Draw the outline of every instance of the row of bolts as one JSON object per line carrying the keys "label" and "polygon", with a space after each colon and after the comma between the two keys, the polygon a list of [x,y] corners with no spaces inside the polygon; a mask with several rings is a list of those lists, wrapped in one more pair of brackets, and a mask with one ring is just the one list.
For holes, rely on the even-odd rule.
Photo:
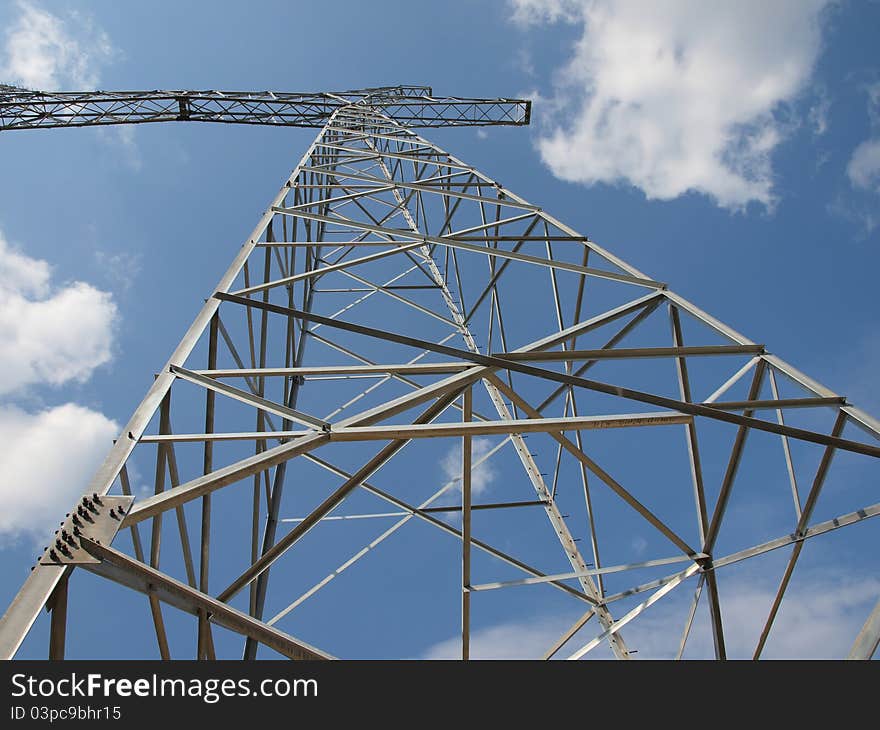
{"label": "row of bolts", "polygon": [[[55,562],[61,562],[58,552],[68,558],[73,558],[73,554],[68,547],[69,545],[78,550],[79,546],[74,537],[86,537],[79,528],[86,526],[83,521],[94,524],[94,520],[89,513],[99,514],[99,510],[94,505],[103,506],[103,503],[97,493],[93,493],[91,500],[84,495],[81,504],[77,505],[76,511],[71,520],[74,526],[72,535],[62,528],[60,537],[56,539],[54,548],[50,550],[48,546],[44,549],[49,551],[49,558]],[[110,509],[109,516],[113,519],[119,521],[125,514],[125,509],[122,504]],[[71,513],[67,513],[65,517],[70,517]],[[57,536],[60,530],[55,530]],[[60,524],[63,528],[64,521]]]}

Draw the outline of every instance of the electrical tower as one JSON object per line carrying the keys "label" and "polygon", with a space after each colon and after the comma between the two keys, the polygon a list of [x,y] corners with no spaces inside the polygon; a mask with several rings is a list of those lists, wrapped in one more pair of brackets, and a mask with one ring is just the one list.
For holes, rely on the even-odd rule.
{"label": "electrical tower", "polygon": [[[258,646],[292,658],[346,658],[346,646],[357,638],[361,655],[388,656],[454,634],[457,656],[470,657],[472,638],[497,621],[545,630],[544,657],[630,656],[660,636],[680,659],[703,629],[715,658],[727,658],[731,622],[742,622],[743,585],[773,585],[765,604],[750,605],[749,657],[769,651],[784,612],[804,601],[796,587],[800,558],[845,535],[853,555],[869,555],[876,501],[880,422],[564,223],[413,131],[418,127],[529,124],[528,101],[436,98],[429,87],[402,86],[316,94],[192,91],[45,93],[0,86],[0,130],[184,120],[320,127],[318,135],[237,252],[225,242],[200,242],[234,255],[232,263],[208,298],[121,433],[78,505],[74,505],[0,622],[0,656],[12,657],[44,607],[50,611],[49,656],[64,658],[69,583],[90,574],[90,589],[107,591],[108,610],[129,611],[131,632],[153,634],[161,658],[257,657]],[[880,603],[852,639],[850,657],[870,658],[880,638]],[[560,627],[543,617],[573,615]]]}

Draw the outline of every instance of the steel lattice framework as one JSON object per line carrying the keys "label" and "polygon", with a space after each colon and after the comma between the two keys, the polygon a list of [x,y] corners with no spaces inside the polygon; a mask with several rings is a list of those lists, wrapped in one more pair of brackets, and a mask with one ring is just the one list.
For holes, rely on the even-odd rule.
{"label": "steel lattice framework", "polygon": [[171,121],[190,121],[306,127],[322,127],[336,110],[354,102],[366,101],[408,126],[428,127],[529,124],[530,102],[508,99],[434,98],[431,87],[406,85],[337,92],[298,93],[294,92],[193,91],[189,90],[54,92],[34,91],[0,84],[0,130],[126,124]]}
{"label": "steel lattice framework", "polygon": [[[807,540],[863,523],[880,512],[880,502],[826,512],[855,497],[833,484],[825,489],[836,453],[876,468],[880,422],[546,212],[412,131],[413,126],[528,123],[528,101],[435,99],[427,87],[400,87],[320,94],[153,92],[44,94],[7,88],[0,100],[0,122],[5,129],[181,119],[322,127],[318,135],[240,249],[120,435],[93,480],[0,622],[0,654],[12,657],[43,607],[51,610],[50,657],[64,657],[68,580],[75,566],[143,594],[162,658],[191,653],[165,629],[170,607],[191,615],[196,657],[222,657],[218,626],[244,638],[244,657],[255,658],[259,643],[291,658],[329,658],[308,621],[296,622],[305,607],[322,600],[355,622],[366,604],[388,598],[374,633],[379,647],[394,630],[398,607],[449,600],[450,564],[454,569],[454,622],[461,625],[461,656],[470,656],[471,628],[483,595],[503,595],[510,606],[534,591],[580,607],[580,618],[546,645],[544,655],[581,658],[603,645],[620,659],[634,652],[625,639],[666,595],[689,591],[673,636],[681,658],[700,615],[706,617],[717,658],[726,658],[724,574],[745,561],[767,567],[765,555],[787,553],[771,605],[763,607],[753,656],[764,650]],[[751,490],[783,499],[790,531],[754,541],[754,514],[730,506]],[[851,657],[871,657],[880,635],[880,607],[853,641]],[[480,498],[487,467],[497,463],[496,502]],[[132,500],[132,482],[152,472],[151,494]],[[346,621],[333,625],[334,654],[344,654]],[[629,474],[636,460],[656,474],[649,485]],[[447,458],[453,443],[461,458]]]}

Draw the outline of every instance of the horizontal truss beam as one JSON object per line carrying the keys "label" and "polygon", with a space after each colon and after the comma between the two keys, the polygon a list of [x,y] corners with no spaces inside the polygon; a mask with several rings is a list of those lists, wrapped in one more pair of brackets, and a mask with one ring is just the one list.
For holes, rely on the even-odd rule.
{"label": "horizontal truss beam", "polygon": [[706,405],[691,403],[606,383],[535,367],[511,360],[477,353],[323,316],[296,309],[236,296],[217,291],[213,296],[222,301],[228,301],[360,334],[467,360],[490,368],[513,371],[565,384],[674,410],[686,414],[705,417],[780,435],[785,435],[805,441],[880,458],[880,446],[872,445],[728,412]]}
{"label": "horizontal truss beam", "polygon": [[[414,511],[400,511],[394,512],[335,515],[326,516],[320,520],[321,522],[350,520],[355,519],[370,519],[416,515]],[[539,500],[492,503],[483,503],[470,506],[471,510],[490,510],[539,506],[546,506],[548,502]],[[460,504],[450,506],[422,507],[417,511],[423,513],[443,513],[460,512],[464,509]],[[306,518],[283,518],[280,522],[296,523],[302,521]]]}
{"label": "horizontal truss beam", "polygon": [[313,375],[351,374],[444,374],[460,372],[475,366],[471,363],[445,362],[440,363],[391,364],[363,365],[306,366],[285,368],[247,368],[200,370],[192,371],[209,378],[258,377],[282,376],[289,377]]}
{"label": "horizontal truss beam", "polygon": [[[622,414],[603,416],[584,416],[557,418],[513,419],[508,420],[419,424],[393,424],[378,426],[331,428],[325,432],[331,442],[366,441],[396,439],[441,438],[467,435],[482,436],[517,433],[556,432],[680,424],[690,423],[692,418],[685,414],[660,412],[656,413]],[[146,435],[140,438],[141,443],[229,441],[234,440],[293,439],[314,435],[316,431],[265,431],[256,432]]]}
{"label": "horizontal truss beam", "polygon": [[532,362],[556,361],[573,362],[587,360],[610,359],[631,359],[694,356],[760,354],[764,352],[764,345],[718,345],[715,346],[665,347],[625,348],[581,350],[573,350],[527,353],[492,353],[493,356],[523,362]]}
{"label": "horizontal truss beam", "polygon": [[[433,97],[429,87],[393,86],[333,93],[326,92],[310,93],[195,90],[42,92],[0,85],[0,130],[150,123],[178,121],[305,127],[323,127],[340,110],[355,109],[352,104],[366,104],[395,118],[399,124],[415,127],[526,125],[530,122],[530,101],[511,99],[478,99]],[[352,121],[360,125],[365,123],[366,107],[360,106]],[[386,120],[377,115],[375,125],[382,126]]]}
{"label": "horizontal truss beam", "polygon": [[[417,240],[425,243],[445,246],[499,258],[509,259],[526,263],[564,270],[599,278],[622,282],[655,289],[665,289],[665,283],[625,274],[568,263],[510,251],[467,243],[453,236],[431,236],[404,229],[398,229],[341,217],[333,217],[276,206],[272,208],[274,212],[329,224],[336,224],[352,229],[376,233],[406,240]],[[498,226],[497,222],[484,227]],[[438,194],[444,191],[437,189]],[[334,176],[342,176],[334,172]]]}

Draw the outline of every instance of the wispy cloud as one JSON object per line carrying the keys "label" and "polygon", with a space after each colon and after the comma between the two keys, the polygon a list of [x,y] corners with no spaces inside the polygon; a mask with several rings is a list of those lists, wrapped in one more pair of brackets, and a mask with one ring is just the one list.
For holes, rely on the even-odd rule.
{"label": "wispy cloud", "polygon": [[[711,196],[720,206],[739,210],[754,201],[770,208],[774,203],[772,153],[793,127],[780,111],[798,98],[810,80],[820,50],[822,12],[830,0],[790,0],[720,4],[683,0],[653,4],[630,0],[511,0],[514,21],[524,26],[561,22],[580,24],[582,33],[567,64],[556,72],[553,108],[546,116],[538,147],[544,162],[558,178],[586,184],[625,183],[641,189],[649,198],[671,199],[692,191]],[[816,111],[814,126],[824,125],[821,106]]]}
{"label": "wispy cloud", "polygon": [[[858,632],[880,594],[880,581],[873,579],[857,579],[853,575],[821,573],[806,576],[797,574],[785,597],[762,655],[766,658],[839,658],[847,655]],[[751,658],[778,587],[776,582],[761,578],[748,580],[744,578],[720,584],[725,640],[728,655],[733,658]],[[655,607],[627,628],[627,640],[643,658],[673,658],[678,649],[687,603],[692,596],[693,584],[689,588]],[[704,605],[697,617],[687,644],[686,658],[714,658],[713,641],[707,613]]]}
{"label": "wispy cloud", "polygon": [[519,48],[515,56],[516,67],[528,76],[533,77],[536,75],[536,71],[531,51],[527,48]]}
{"label": "wispy cloud", "polygon": [[94,253],[95,262],[116,292],[128,292],[134,280],[140,272],[143,259],[139,253],[124,251],[107,251],[98,249]]}
{"label": "wispy cloud", "polygon": [[69,87],[94,88],[99,82],[101,68],[113,58],[116,52],[105,32],[95,26],[91,19],[79,13],[68,13],[65,20],[28,0],[17,0],[18,16],[5,31],[4,59],[0,65],[0,74],[12,82],[28,88],[43,90],[55,90]]}
{"label": "wispy cloud", "polygon": [[[106,32],[97,26],[90,16],[76,11],[68,11],[62,15],[54,14],[31,0],[17,0],[14,6],[17,14],[4,32],[0,49],[0,81],[14,84],[35,90],[52,91],[66,89],[84,90],[95,89],[100,85],[102,70],[121,55]],[[122,153],[122,161],[136,172],[142,165],[133,127],[121,126],[101,130],[102,136],[117,146]]]}
{"label": "wispy cloud", "polygon": [[808,111],[807,118],[813,132],[817,136],[821,136],[828,130],[830,117],[831,100],[827,90],[824,86],[817,86],[815,101]]}
{"label": "wispy cloud", "polygon": [[854,187],[880,193],[880,138],[872,138],[861,143],[856,147],[847,166],[847,176]]}
{"label": "wispy cloud", "polygon": [[578,0],[512,0],[514,22],[523,25],[528,25],[542,22],[553,23],[561,21],[572,23],[576,22],[580,19],[584,4]]}
{"label": "wispy cloud", "polygon": [[[856,635],[880,594],[880,581],[859,579],[852,575],[815,573],[808,576],[798,576],[787,593],[762,656],[766,658],[837,658],[846,656]],[[527,620],[502,622],[473,632],[471,639],[471,657],[481,659],[537,659],[542,657],[577,617],[577,612],[568,616],[554,615],[535,616]],[[751,658],[776,590],[773,581],[743,578],[722,584],[723,616],[728,655],[733,658]],[[622,631],[628,645],[641,659],[671,659],[676,655],[694,586],[693,579],[636,618]],[[685,658],[714,658],[713,641],[704,603],[692,627]],[[460,637],[452,637],[427,648],[421,656],[426,659],[460,659]],[[566,658],[600,632],[600,628],[593,620],[557,655]],[[598,648],[586,658],[609,656]]]}
{"label": "wispy cloud", "polygon": [[[489,459],[473,467],[471,474],[471,492],[473,496],[479,496],[487,492],[497,475],[497,471]],[[457,479],[459,491],[461,489],[462,461],[461,444],[452,446],[442,460],[440,466],[447,480],[453,481]],[[484,438],[474,438],[472,442],[472,460],[475,464],[491,450],[494,445],[490,439]]]}
{"label": "wispy cloud", "polygon": [[852,185],[856,188],[875,193],[880,195],[880,83],[875,83],[866,88],[868,103],[868,114],[872,131],[871,137],[863,141],[854,149],[847,167],[847,175]]}
{"label": "wispy cloud", "polygon": [[867,109],[871,131],[870,136],[855,147],[846,168],[847,177],[850,184],[851,194],[845,198],[839,198],[832,206],[832,211],[842,215],[860,225],[865,235],[870,235],[880,224],[880,82],[868,85],[865,89],[867,97]]}
{"label": "wispy cloud", "polygon": [[136,131],[134,126],[118,125],[97,127],[96,130],[100,137],[112,144],[118,154],[117,160],[131,171],[138,172],[143,168],[143,159],[137,143]]}
{"label": "wispy cloud", "polygon": [[[506,622],[473,632],[470,638],[470,656],[475,659],[540,659],[559,638],[572,622],[557,616],[543,616],[520,622]],[[461,637],[454,637],[437,643],[426,650],[421,659],[461,659]]]}

